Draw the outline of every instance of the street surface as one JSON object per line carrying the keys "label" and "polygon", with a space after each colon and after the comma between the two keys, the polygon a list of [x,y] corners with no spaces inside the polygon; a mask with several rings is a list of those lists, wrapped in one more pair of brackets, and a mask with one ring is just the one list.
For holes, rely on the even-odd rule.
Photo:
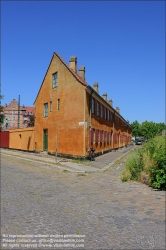
{"label": "street surface", "polygon": [[[124,167],[125,156],[122,160],[119,160],[105,172],[85,173],[74,173],[59,169],[46,163],[29,161],[10,156],[10,155],[1,154],[1,229],[2,241],[1,249],[25,249],[44,249],[117,249],[165,249],[165,191],[155,191],[143,184],[136,182],[121,182],[120,175]],[[67,248],[62,241],[61,245],[55,240],[64,238],[72,242]],[[25,236],[23,244],[21,236]],[[76,245],[72,245],[77,237]]]}

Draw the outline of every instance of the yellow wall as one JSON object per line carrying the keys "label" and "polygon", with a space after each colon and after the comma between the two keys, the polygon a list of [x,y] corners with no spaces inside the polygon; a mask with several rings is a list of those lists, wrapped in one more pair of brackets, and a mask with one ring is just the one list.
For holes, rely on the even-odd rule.
{"label": "yellow wall", "polygon": [[10,135],[9,136],[9,148],[18,149],[23,150],[34,151],[34,127],[30,128],[26,128],[13,130],[9,131]]}
{"label": "yellow wall", "polygon": [[[86,104],[85,111],[86,121],[88,122],[89,126],[87,127],[86,136],[86,148],[92,147],[94,148],[96,153],[98,153],[104,151],[108,151],[112,149],[116,149],[122,147],[123,147],[127,144],[130,144],[131,138],[131,127],[125,122],[121,116],[110,107],[109,109],[108,105],[104,105],[104,101],[102,104],[102,101],[96,98],[95,94],[91,96],[95,101],[94,114],[91,114],[91,120],[90,117],[90,109],[89,107],[91,106],[90,101],[91,98],[89,93],[86,93]],[[90,135],[90,127],[95,130],[104,131],[108,132],[106,133],[111,133],[111,135],[109,135],[109,141],[96,141],[95,136],[93,141],[90,147],[90,140],[91,142]],[[106,107],[106,109],[111,111],[112,117],[111,121],[108,121],[108,116],[106,120],[100,117],[102,116],[97,116],[97,102],[101,104]],[[100,110],[101,112],[101,108],[100,106]]]}

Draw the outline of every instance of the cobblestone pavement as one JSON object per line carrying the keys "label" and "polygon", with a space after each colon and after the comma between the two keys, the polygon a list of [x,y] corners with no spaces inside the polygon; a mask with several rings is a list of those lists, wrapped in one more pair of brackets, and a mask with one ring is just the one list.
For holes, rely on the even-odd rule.
{"label": "cobblestone pavement", "polygon": [[[5,239],[11,239],[12,235],[28,235],[37,235],[43,239],[47,239],[48,235],[85,235],[84,240],[84,248],[77,244],[77,249],[165,249],[165,191],[154,191],[146,185],[135,182],[121,182],[120,175],[124,167],[125,158],[112,166],[107,171],[98,173],[73,173],[59,170],[52,166],[16,158],[5,155],[1,155],[1,224],[2,244],[1,249],[23,249],[21,244],[10,243],[6,244]],[[70,247],[58,247],[52,244],[47,245],[41,244],[30,246],[25,245],[25,249],[70,249]]]}

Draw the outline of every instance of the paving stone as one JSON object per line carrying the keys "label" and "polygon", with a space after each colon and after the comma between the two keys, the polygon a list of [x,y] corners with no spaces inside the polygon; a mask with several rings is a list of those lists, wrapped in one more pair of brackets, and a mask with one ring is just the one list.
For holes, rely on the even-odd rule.
{"label": "paving stone", "polygon": [[41,165],[36,162],[26,161],[24,159],[12,158],[6,155],[1,155],[1,218],[2,234],[64,234],[85,234],[85,249],[165,249],[165,191],[156,192],[146,185],[132,181],[123,183],[119,176],[124,167],[121,163],[112,165],[107,171],[100,173],[79,174],[70,172],[63,172],[50,166],[46,168],[42,163]]}

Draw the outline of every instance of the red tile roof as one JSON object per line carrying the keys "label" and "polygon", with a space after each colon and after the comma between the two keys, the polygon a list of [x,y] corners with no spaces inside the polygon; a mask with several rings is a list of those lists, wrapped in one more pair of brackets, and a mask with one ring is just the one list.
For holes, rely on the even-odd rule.
{"label": "red tile roof", "polygon": [[35,107],[25,107],[26,112],[30,112],[34,113],[35,111]]}

